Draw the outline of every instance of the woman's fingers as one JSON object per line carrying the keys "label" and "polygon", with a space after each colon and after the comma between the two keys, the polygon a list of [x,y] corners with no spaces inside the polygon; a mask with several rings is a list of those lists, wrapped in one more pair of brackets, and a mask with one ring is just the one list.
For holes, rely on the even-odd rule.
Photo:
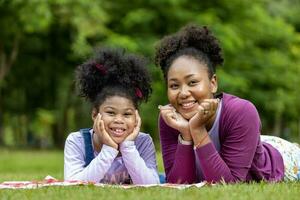
{"label": "woman's fingers", "polygon": [[164,106],[160,105],[159,104],[158,108],[160,111],[167,110],[176,111],[176,109],[171,105],[169,104]]}
{"label": "woman's fingers", "polygon": [[218,107],[219,101],[218,99],[206,99],[202,101],[200,105],[201,106],[203,107],[203,113],[206,115],[210,115],[215,113]]}
{"label": "woman's fingers", "polygon": [[172,110],[168,109],[164,110],[160,110],[162,111],[160,112],[163,118],[165,119],[166,118],[168,119],[172,119],[176,120],[176,112]]}

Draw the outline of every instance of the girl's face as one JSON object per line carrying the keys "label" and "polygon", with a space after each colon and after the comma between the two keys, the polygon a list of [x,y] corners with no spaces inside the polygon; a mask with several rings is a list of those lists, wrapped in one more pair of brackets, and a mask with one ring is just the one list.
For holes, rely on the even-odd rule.
{"label": "girl's face", "polygon": [[[134,128],[135,128],[136,123],[136,119],[135,112],[136,109],[133,103],[130,99],[124,97],[118,96],[107,97],[106,100],[100,105],[99,110],[100,114],[102,115],[102,119],[104,123],[105,128],[107,132],[116,143],[119,144],[125,140],[128,135],[132,133]],[[93,116],[97,116],[97,114]]]}
{"label": "girl's face", "polygon": [[167,75],[168,97],[170,103],[184,118],[188,120],[193,117],[196,113],[199,105],[203,99],[213,98],[213,93],[217,92],[217,80],[215,74],[210,80],[207,66],[201,63],[193,57],[185,56],[181,56],[175,59],[170,67]]}

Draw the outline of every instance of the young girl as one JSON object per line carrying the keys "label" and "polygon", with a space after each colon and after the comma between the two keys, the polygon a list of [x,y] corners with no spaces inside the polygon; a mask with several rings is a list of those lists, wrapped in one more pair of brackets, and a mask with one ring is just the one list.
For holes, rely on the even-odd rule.
{"label": "young girl", "polygon": [[232,182],[259,180],[273,181],[290,180],[300,180],[300,148],[296,145],[277,137],[267,136],[260,136],[260,129],[261,125],[258,113],[254,105],[248,101],[226,93],[216,94],[218,86],[215,71],[217,66],[223,63],[221,48],[217,40],[207,27],[187,26],[177,33],[163,38],[157,48],[156,55],[156,64],[160,66],[166,80],[168,97],[170,105],[160,106],[160,136],[164,165],[168,182],[175,183],[192,183],[202,181],[217,182],[221,181]]}
{"label": "young girl", "polygon": [[154,184],[159,183],[154,145],[150,135],[140,132],[141,120],[137,109],[140,103],[147,100],[151,92],[150,77],[143,59],[135,55],[125,54],[123,50],[109,49],[103,49],[96,53],[95,57],[89,60],[77,68],[77,81],[81,95],[89,100],[93,107],[92,112],[93,128],[89,129],[82,129],[77,132],[71,133],[66,140],[64,152],[64,180],[79,180],[90,181],[113,184]]}

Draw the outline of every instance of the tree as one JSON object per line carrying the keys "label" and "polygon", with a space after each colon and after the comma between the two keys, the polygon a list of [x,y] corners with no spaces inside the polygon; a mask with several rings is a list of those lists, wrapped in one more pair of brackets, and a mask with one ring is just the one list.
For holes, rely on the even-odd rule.
{"label": "tree", "polygon": [[[150,58],[150,68],[153,75],[153,94],[149,102],[142,106],[141,113],[143,121],[143,130],[152,134],[154,140],[158,142],[157,117],[159,104],[167,103],[166,90],[160,70],[152,64],[155,43],[165,35],[176,31],[184,25],[191,22],[201,25],[208,25],[218,37],[224,50],[225,63],[218,71],[220,91],[229,92],[252,101],[257,107],[263,123],[263,133],[281,134],[288,127],[294,136],[299,130],[300,113],[299,79],[300,46],[299,25],[298,11],[300,7],[296,0],[282,0],[275,3],[269,0],[233,0],[229,2],[224,0],[209,1],[167,0],[132,1],[118,0],[113,1],[59,0],[36,1],[0,0],[0,64],[0,102],[0,143],[4,133],[15,135],[14,139],[23,134],[23,145],[30,143],[31,137],[40,146],[51,146],[62,147],[67,133],[91,125],[89,105],[77,97],[73,82],[73,72],[75,67],[91,55],[93,48],[106,45],[123,47],[131,52],[142,54]],[[5,131],[1,130],[4,121]]]}

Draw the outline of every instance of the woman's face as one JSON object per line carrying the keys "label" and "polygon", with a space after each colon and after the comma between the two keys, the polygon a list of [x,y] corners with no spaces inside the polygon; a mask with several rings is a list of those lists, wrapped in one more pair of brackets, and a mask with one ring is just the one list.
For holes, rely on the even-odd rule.
{"label": "woman's face", "polygon": [[[136,109],[133,103],[130,99],[124,97],[118,96],[107,97],[106,99],[101,105],[99,108],[99,111],[102,116],[102,119],[104,123],[105,128],[107,132],[114,141],[118,144],[119,144],[125,140],[128,135],[132,133],[134,128],[135,128],[136,123],[136,119],[135,112]],[[93,117],[93,118],[97,116],[97,112]]]}
{"label": "woman's face", "polygon": [[213,94],[217,91],[217,80],[215,74],[210,80],[207,66],[201,63],[193,57],[187,56],[181,56],[175,59],[170,67],[167,75],[168,97],[170,103],[184,118],[188,120],[193,117],[196,113],[198,107],[202,100],[207,99],[213,98]]}

